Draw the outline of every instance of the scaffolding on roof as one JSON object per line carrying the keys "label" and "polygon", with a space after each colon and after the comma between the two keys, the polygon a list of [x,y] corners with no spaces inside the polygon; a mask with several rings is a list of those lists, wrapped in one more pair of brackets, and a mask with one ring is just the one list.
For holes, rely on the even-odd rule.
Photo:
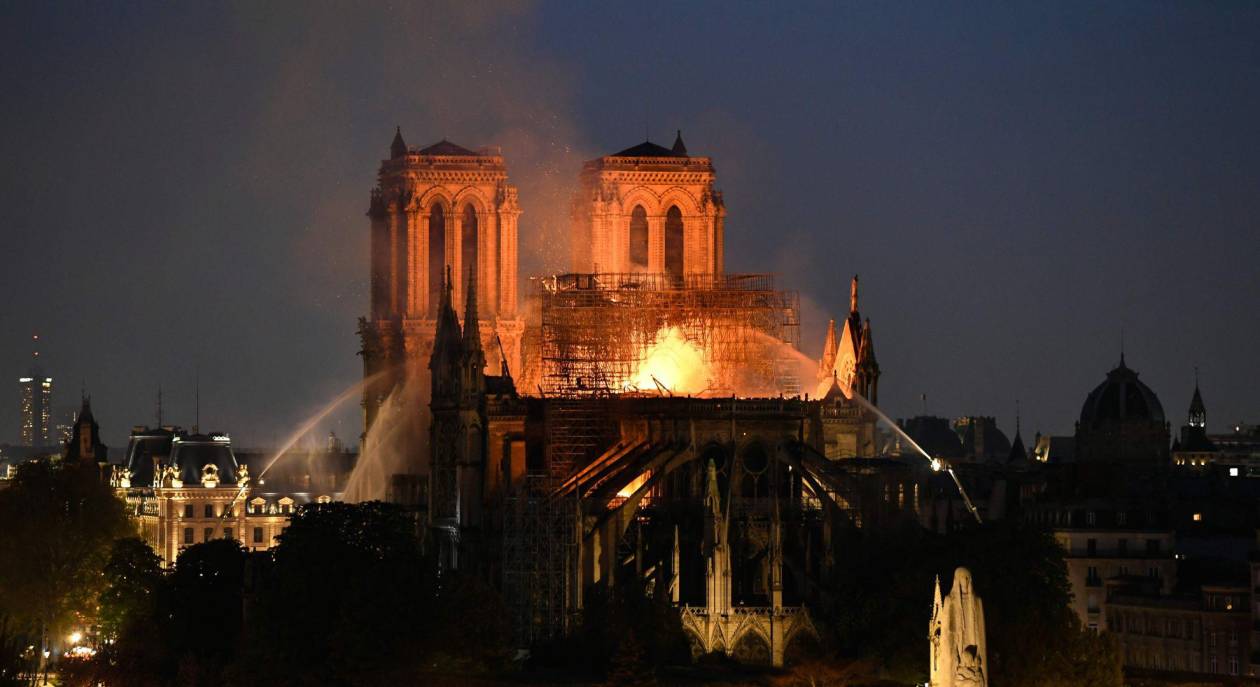
{"label": "scaffolding on roof", "polygon": [[797,292],[776,290],[773,274],[713,274],[603,273],[556,275],[541,281],[540,385],[545,395],[577,398],[616,394],[632,389],[631,382],[661,330],[676,327],[687,340],[698,344],[716,377],[706,395],[799,395],[801,382],[785,347],[799,347],[799,300]]}
{"label": "scaffolding on roof", "polygon": [[576,611],[577,561],[577,520],[578,508],[576,498],[551,498],[560,480],[549,475],[525,475],[505,499],[503,538],[503,591],[516,646],[525,647],[566,634]]}

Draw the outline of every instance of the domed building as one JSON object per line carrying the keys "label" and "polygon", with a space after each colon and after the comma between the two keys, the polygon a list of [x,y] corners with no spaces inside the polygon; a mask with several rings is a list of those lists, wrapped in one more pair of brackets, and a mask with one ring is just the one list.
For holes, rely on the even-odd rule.
{"label": "domed building", "polygon": [[1119,365],[1108,373],[1106,379],[1086,397],[1076,428],[1076,459],[1083,462],[1136,463],[1156,465],[1168,465],[1170,433],[1163,408],[1156,394],[1138,378],[1138,373],[1127,367],[1122,353]]}

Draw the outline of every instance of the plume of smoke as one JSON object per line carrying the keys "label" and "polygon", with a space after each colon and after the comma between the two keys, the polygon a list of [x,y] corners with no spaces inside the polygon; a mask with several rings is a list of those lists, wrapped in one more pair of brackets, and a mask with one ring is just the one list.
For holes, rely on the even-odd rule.
{"label": "plume of smoke", "polygon": [[364,438],[362,451],[347,483],[344,501],[355,503],[386,498],[392,476],[398,474],[426,474],[428,470],[428,429],[430,425],[429,395],[430,385],[427,370],[422,370],[394,388],[382,404],[376,419]]}

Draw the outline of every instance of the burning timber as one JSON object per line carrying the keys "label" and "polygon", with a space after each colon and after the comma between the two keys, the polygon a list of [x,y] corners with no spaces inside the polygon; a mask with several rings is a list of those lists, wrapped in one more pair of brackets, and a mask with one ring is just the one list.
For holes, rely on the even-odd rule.
{"label": "burning timber", "polygon": [[633,273],[625,274],[566,274],[543,279],[540,285],[539,387],[545,395],[581,397],[637,390],[707,396],[768,396],[800,394],[802,381],[794,359],[785,352],[799,346],[798,296],[795,292],[776,290],[772,274],[669,274]]}

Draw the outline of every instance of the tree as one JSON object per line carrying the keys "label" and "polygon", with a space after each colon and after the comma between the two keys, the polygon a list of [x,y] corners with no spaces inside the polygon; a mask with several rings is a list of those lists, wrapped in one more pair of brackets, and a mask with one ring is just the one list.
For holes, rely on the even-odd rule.
{"label": "tree", "polygon": [[113,541],[133,532],[122,503],[101,479],[95,466],[57,465],[41,460],[22,464],[8,489],[0,491],[0,521],[6,524],[6,535],[0,538],[0,612],[9,615],[17,632],[39,637],[60,637],[92,614],[105,579],[100,574]]}
{"label": "tree", "polygon": [[[431,635],[447,630],[433,622],[439,608],[429,562],[422,559],[414,518],[395,504],[370,502],[317,504],[300,508],[280,538],[259,593],[257,622],[251,622],[249,644],[256,654],[250,678],[286,680],[290,684],[305,684],[292,676],[298,672],[316,677],[309,684],[349,683],[351,678],[404,666],[420,666],[427,654]],[[257,674],[260,669],[273,671],[266,675]]]}
{"label": "tree", "polygon": [[222,539],[197,544],[185,549],[177,558],[166,597],[160,600],[163,614],[170,618],[168,633],[171,649],[185,665],[190,661],[200,665],[223,665],[235,659],[243,626],[243,604],[246,552],[236,540]]}
{"label": "tree", "polygon": [[832,603],[818,609],[819,620],[828,624],[836,640],[833,649],[843,657],[880,657],[891,675],[902,681],[921,681],[926,674],[927,648],[923,638],[929,617],[933,578],[939,574],[943,590],[949,587],[954,569],[960,565],[972,570],[977,594],[984,599],[990,683],[1022,687],[1055,687],[1059,685],[1117,687],[1121,684],[1118,655],[1111,640],[1082,629],[1068,605],[1071,594],[1062,549],[1047,530],[1015,522],[997,522],[942,536],[911,526],[904,529],[858,533],[837,540],[836,570],[827,587],[836,591]]}
{"label": "tree", "polygon": [[155,614],[155,605],[161,592],[164,580],[160,559],[142,539],[132,537],[118,540],[112,545],[109,558],[103,570],[105,587],[100,596],[98,622],[104,637],[115,639],[137,625],[152,621]]}

